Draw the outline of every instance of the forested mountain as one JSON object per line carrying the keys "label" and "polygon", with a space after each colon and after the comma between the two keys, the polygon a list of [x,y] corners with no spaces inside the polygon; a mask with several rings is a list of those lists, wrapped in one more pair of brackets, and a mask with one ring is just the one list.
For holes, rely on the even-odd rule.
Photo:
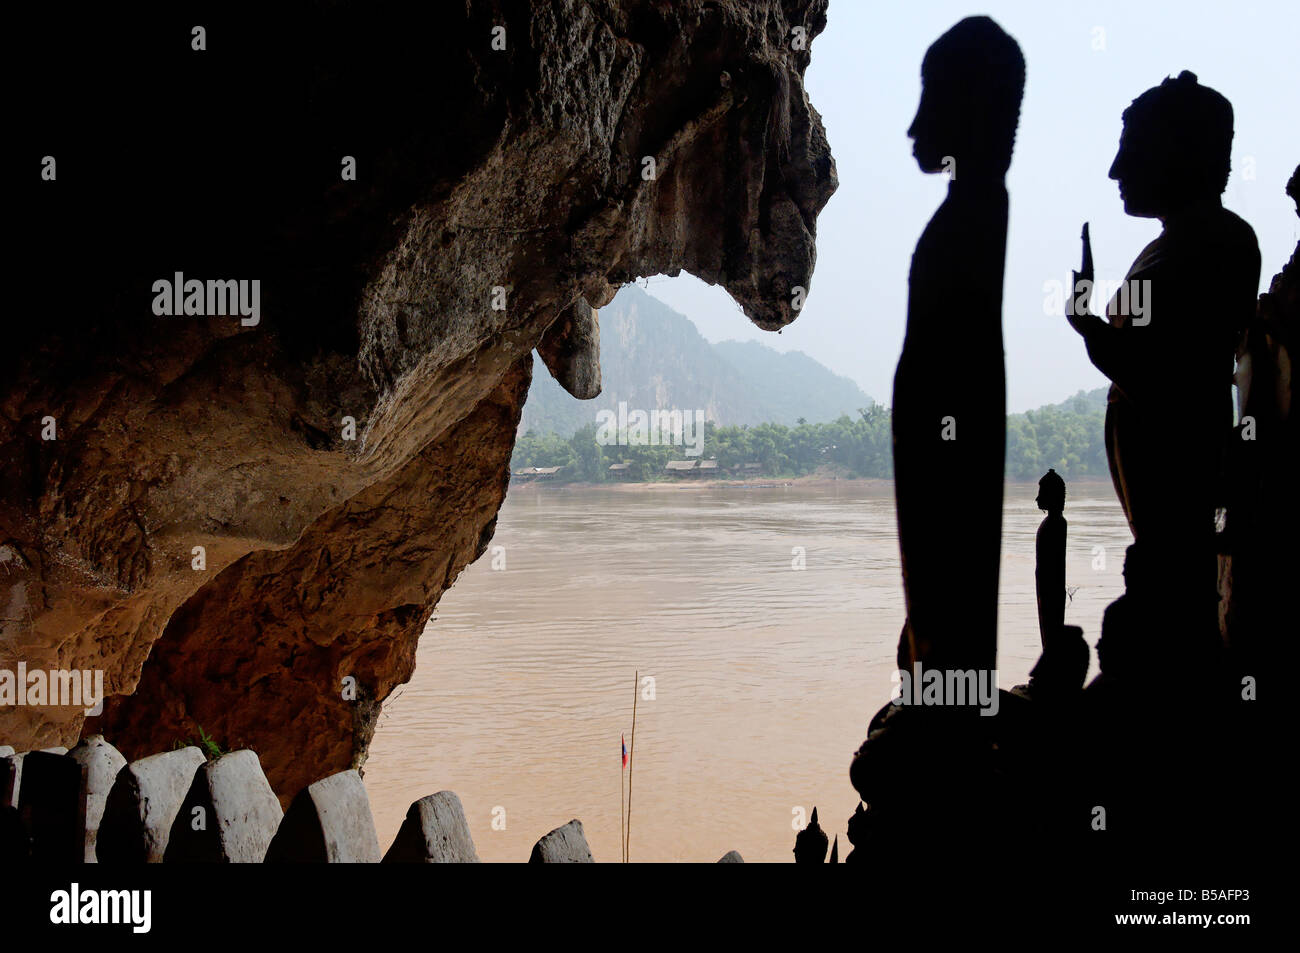
{"label": "forested mountain", "polygon": [[742,378],[751,384],[754,392],[753,402],[759,415],[756,420],[718,420],[721,425],[766,422],[795,425],[801,417],[812,423],[830,422],[845,414],[856,416],[858,410],[872,406],[873,402],[851,379],[836,375],[814,359],[800,351],[778,352],[758,342],[727,340],[714,345],[715,350],[741,373]]}
{"label": "forested mountain", "polygon": [[[540,359],[534,358],[534,377],[522,418],[520,433],[556,434],[567,439],[581,427],[595,422],[602,408],[616,411],[621,401],[630,409],[703,411],[706,419],[718,425],[795,424],[801,419],[813,422],[830,421],[872,405],[872,401],[853,381],[835,374],[801,352],[780,353],[757,342],[708,342],[690,321],[633,284],[621,289],[614,301],[600,311],[602,394],[590,402],[571,397],[553,380]],[[738,311],[737,321],[747,320]]]}

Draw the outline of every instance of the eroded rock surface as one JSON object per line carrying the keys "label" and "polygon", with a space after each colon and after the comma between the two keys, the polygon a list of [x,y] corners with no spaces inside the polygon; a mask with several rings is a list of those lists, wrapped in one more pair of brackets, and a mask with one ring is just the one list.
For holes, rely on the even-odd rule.
{"label": "eroded rock surface", "polygon": [[[23,24],[25,40],[55,75],[68,63],[97,83],[26,98],[12,123],[25,149],[59,164],[14,214],[25,252],[12,339],[0,359],[0,665],[104,670],[108,704],[98,726],[132,760],[206,733],[224,748],[253,747],[282,802],[315,780],[362,764],[382,700],[412,673],[416,641],[441,593],[487,545],[506,486],[508,458],[538,344],[558,380],[583,397],[598,387],[590,313],[636,276],[687,271],[726,288],[758,326],[774,330],[794,320],[798,289],[810,286],[816,217],[837,184],[822,124],[803,91],[810,41],[825,25],[825,0],[540,0],[485,2],[385,15],[357,3],[325,4],[280,23],[215,10],[207,22],[208,49],[195,53],[175,11],[132,23],[110,14]],[[257,313],[227,305],[214,314],[157,315],[155,281],[260,280]],[[84,714],[73,706],[4,710],[0,740],[21,750],[77,740]]]}

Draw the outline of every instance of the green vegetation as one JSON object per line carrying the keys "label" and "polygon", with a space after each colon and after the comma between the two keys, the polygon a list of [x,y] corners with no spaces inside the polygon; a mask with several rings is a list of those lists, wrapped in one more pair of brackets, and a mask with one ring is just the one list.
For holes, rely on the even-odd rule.
{"label": "green vegetation", "polygon": [[[759,462],[763,476],[796,476],[810,473],[825,464],[838,464],[857,477],[889,477],[891,470],[889,412],[879,404],[859,411],[857,420],[845,415],[832,422],[789,426],[767,423],[751,426],[705,426],[703,459],[716,459],[724,471],[740,463]],[[570,441],[553,434],[538,435],[531,433],[517,439],[511,468],[563,466],[556,480],[598,482],[610,479],[609,464],[628,461],[627,479],[638,482],[664,478],[663,469],[669,459],[688,459],[682,446],[603,446],[597,445],[595,424],[580,429]]]}
{"label": "green vegetation", "polygon": [[[856,418],[845,416],[827,423],[800,423],[793,427],[772,423],[749,426],[718,426],[706,423],[703,459],[717,459],[719,466],[718,478],[727,478],[733,465],[759,462],[761,477],[788,478],[807,475],[830,463],[847,477],[892,477],[892,447],[889,411],[882,404],[860,409]],[[1016,480],[1036,480],[1051,466],[1065,478],[1103,477],[1108,473],[1103,434],[1105,390],[1077,394],[1066,402],[1007,417],[1007,477]],[[604,482],[613,479],[608,467],[613,463],[629,462],[624,479],[639,482],[667,479],[663,469],[669,459],[687,459],[682,446],[601,446],[596,443],[596,424],[581,427],[572,438],[531,432],[517,439],[511,463],[512,470],[534,467],[564,467],[553,479],[560,482]]]}
{"label": "green vegetation", "polygon": [[1104,440],[1105,389],[1086,393],[1081,391],[1074,397],[1058,405],[1051,405],[1021,414],[1008,415],[1006,469],[1008,478],[1016,480],[1037,480],[1050,466],[1066,479],[1085,477],[1106,477],[1109,472]]}
{"label": "green vegetation", "polygon": [[199,740],[183,739],[177,740],[173,745],[173,750],[181,749],[192,746],[197,747],[203,752],[208,761],[221,757],[225,753],[214,739],[206,733],[201,726],[196,725],[199,735]]}

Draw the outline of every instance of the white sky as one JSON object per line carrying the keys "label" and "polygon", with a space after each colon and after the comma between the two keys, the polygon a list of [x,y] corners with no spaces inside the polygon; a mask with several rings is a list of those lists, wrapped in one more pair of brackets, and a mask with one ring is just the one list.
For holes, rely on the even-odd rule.
{"label": "white sky", "polygon": [[755,339],[781,350],[802,350],[836,372],[855,379],[873,398],[888,403],[905,324],[907,275],[914,243],[943,196],[947,179],[918,172],[905,134],[918,103],[920,60],[931,42],[964,16],[986,12],[1019,41],[1027,62],[1026,92],[1010,176],[1011,211],[1004,307],[1009,412],[1019,412],[1104,384],[1062,316],[1044,314],[1044,281],[1067,282],[1078,263],[1080,225],[1090,220],[1098,281],[1120,279],[1140,249],[1158,233],[1159,222],[1126,217],[1107,173],[1118,141],[1122,111],[1139,93],[1186,68],[1231,100],[1235,111],[1233,172],[1223,203],[1253,225],[1261,245],[1261,291],[1295,250],[1300,224],[1284,186],[1300,158],[1300,4],[1293,0],[1219,3],[1153,0],[1121,2],[989,2],[981,10],[943,0],[926,4],[880,4],[863,0],[831,0],[827,28],[814,42],[806,80],[812,104],[822,113],[841,184],[818,220],[818,260],[806,306],[798,320],[779,335],[755,328],[725,292],[689,276],[649,278],[648,291],[692,319],[708,340]]}

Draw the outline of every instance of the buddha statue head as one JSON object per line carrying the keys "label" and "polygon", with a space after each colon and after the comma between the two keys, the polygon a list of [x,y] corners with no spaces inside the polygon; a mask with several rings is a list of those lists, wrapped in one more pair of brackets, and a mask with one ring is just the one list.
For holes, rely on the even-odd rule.
{"label": "buddha statue head", "polygon": [[914,142],[913,153],[922,172],[950,172],[959,182],[961,176],[1002,178],[1009,168],[1024,90],[1025,62],[1017,42],[990,18],[976,15],[960,21],[930,46],[922,62],[922,93],[917,112],[907,134]]}
{"label": "buddha statue head", "polygon": [[1051,514],[1059,514],[1063,512],[1066,493],[1066,486],[1064,480],[1055,472],[1054,468],[1049,468],[1048,472],[1040,479],[1038,486],[1038,494],[1035,502],[1039,509]]}
{"label": "buddha statue head", "polygon": [[1226,188],[1229,174],[1231,145],[1233,136],[1233,111],[1230,102],[1216,91],[1199,84],[1194,73],[1185,71],[1138,96],[1123,114],[1123,127],[1118,150],[1108,175],[1117,181],[1126,212],[1131,216],[1164,218],[1198,201],[1217,200]]}

